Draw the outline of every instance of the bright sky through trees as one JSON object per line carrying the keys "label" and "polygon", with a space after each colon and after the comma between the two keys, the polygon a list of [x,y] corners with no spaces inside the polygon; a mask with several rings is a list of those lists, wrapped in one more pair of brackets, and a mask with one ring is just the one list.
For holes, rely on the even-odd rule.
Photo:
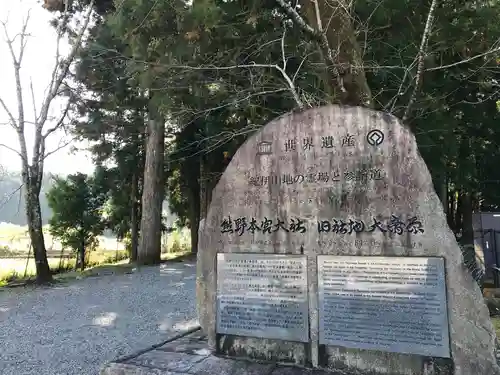
{"label": "bright sky through trees", "polygon": [[[52,71],[54,66],[56,50],[56,32],[50,25],[51,14],[42,8],[41,2],[34,0],[0,1],[0,21],[8,21],[8,31],[11,38],[20,32],[25,18],[30,11],[30,19],[27,31],[30,35],[28,39],[21,70],[24,100],[25,104],[25,115],[28,121],[32,121],[34,115],[30,89],[30,80],[32,80],[36,107],[38,111],[44,98],[44,92],[50,81]],[[46,159],[45,172],[68,174],[75,172],[90,173],[94,168],[86,151],[71,152],[71,144]],[[12,61],[2,26],[0,34],[0,96],[6,103],[13,115],[17,118],[17,109],[16,92]],[[0,143],[18,150],[19,146],[17,136],[14,130],[8,123],[8,117],[4,110],[0,107]],[[21,167],[20,156],[0,145],[0,165],[9,170],[18,171]],[[49,152],[70,139],[64,132],[60,131],[53,134],[47,139],[47,151]],[[62,102],[54,99],[49,115],[57,119],[62,110]],[[32,146],[33,134],[33,128],[29,125],[26,131],[26,138],[29,154]],[[19,51],[19,37],[14,45],[15,51]],[[63,42],[61,46],[63,52],[68,50],[67,44]],[[72,144],[82,149],[85,144]]]}

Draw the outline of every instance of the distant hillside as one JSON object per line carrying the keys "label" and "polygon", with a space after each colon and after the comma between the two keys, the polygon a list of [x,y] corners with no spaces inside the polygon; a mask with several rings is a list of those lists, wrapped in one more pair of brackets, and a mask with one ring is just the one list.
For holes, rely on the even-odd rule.
{"label": "distant hillside", "polygon": [[[24,195],[19,188],[21,185],[21,174],[9,172],[6,176],[0,177],[0,223],[4,222],[21,226],[27,225],[24,205],[25,205]],[[43,225],[47,224],[52,214],[45,193],[49,191],[53,184],[52,174],[48,174],[43,177],[42,188],[40,199]],[[166,222],[167,226],[173,226],[177,218],[169,209],[168,203],[166,200],[163,204],[163,214],[166,218]],[[105,235],[109,236],[110,232],[106,230]]]}
{"label": "distant hillside", "polygon": [[[0,222],[4,222],[22,226],[27,225],[27,222],[25,212],[25,204],[24,195],[20,189],[22,179],[20,172],[10,172],[6,175],[0,176]],[[52,214],[45,195],[47,191],[49,191],[53,182],[51,175],[44,175],[40,197],[43,225],[47,224]]]}

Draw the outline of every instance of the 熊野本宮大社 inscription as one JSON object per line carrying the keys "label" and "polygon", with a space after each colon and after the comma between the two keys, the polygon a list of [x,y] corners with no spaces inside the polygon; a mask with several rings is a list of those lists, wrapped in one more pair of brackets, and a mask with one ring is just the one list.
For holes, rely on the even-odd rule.
{"label": "\u718a\u91ce\u672c\u5bae\u5927\u793e inscription", "polygon": [[307,271],[306,258],[302,256],[287,256],[275,254],[238,254],[232,253],[224,254],[218,253],[217,258],[217,333],[305,342],[309,341],[308,318],[308,302]]}
{"label": "\u718a\u91ce\u672c\u5bae\u5927\u793e inscription", "polygon": [[363,349],[377,350],[448,358],[450,354],[444,266],[444,260],[440,258],[406,257],[365,257],[343,256],[318,256],[318,281],[320,332],[319,339],[321,344]]}
{"label": "\u718a\u91ce\u672c\u5bae\u5927\u793e inscription", "polygon": [[[393,233],[399,235],[404,233],[421,234],[425,232],[422,222],[416,216],[412,216],[408,219],[404,221],[395,215],[391,215],[390,219],[384,222],[376,218],[372,218],[372,223],[367,223],[359,219],[337,219],[316,221],[316,226],[313,228],[319,233],[324,233],[347,234],[378,231],[384,233]],[[273,220],[266,218],[259,220],[254,218],[240,217],[233,219],[229,216],[222,219],[220,226],[220,232],[227,234],[235,234],[241,236],[247,232],[269,234],[280,231],[303,234],[311,229],[311,224],[299,218],[291,218],[288,223],[278,218]]]}

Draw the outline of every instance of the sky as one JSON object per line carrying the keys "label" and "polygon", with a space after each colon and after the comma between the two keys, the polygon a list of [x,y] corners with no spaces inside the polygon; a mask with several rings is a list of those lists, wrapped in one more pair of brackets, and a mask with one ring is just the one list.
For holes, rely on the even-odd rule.
{"label": "sky", "polygon": [[[21,75],[24,103],[24,112],[28,122],[34,119],[33,102],[30,87],[30,79],[33,83],[35,107],[39,110],[45,95],[45,91],[48,86],[56,59],[56,32],[50,24],[51,14],[42,7],[42,2],[38,0],[0,0],[0,21],[8,21],[7,28],[11,38],[21,31],[24,20],[30,10],[30,18],[27,31],[30,35],[28,39],[22,64]],[[68,146],[49,156],[46,160],[45,171],[57,174],[67,174],[79,172],[86,173],[92,173],[94,167],[91,161],[90,155],[85,149],[88,145],[84,143],[73,143]],[[17,103],[13,64],[2,25],[0,24],[0,96],[16,119],[17,117]],[[8,116],[0,105],[0,143],[19,151],[19,144],[17,135],[14,129],[8,124]],[[12,171],[19,171],[21,167],[20,157],[14,152],[0,145],[0,167]],[[46,149],[49,152],[70,139],[64,132],[54,133],[47,138]],[[52,121],[47,121],[45,128],[56,122],[65,106],[65,102],[60,99],[53,101],[49,115]],[[27,123],[25,133],[30,158],[33,142],[33,126]],[[67,43],[61,43],[61,53],[67,53],[69,48]],[[14,46],[15,51],[19,51],[20,43],[17,37]],[[76,147],[82,151],[72,152],[72,146]]]}

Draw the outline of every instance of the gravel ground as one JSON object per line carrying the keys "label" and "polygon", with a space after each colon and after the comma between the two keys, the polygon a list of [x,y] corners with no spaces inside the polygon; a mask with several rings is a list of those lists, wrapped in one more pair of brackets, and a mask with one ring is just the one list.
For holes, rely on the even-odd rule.
{"label": "gravel ground", "polygon": [[17,288],[0,292],[0,375],[77,375],[98,374],[101,365],[116,358],[161,342],[177,332],[191,328],[197,324],[195,309],[195,265],[191,263],[176,263],[144,268],[132,274],[103,276],[76,281],[68,285],[27,291]]}

